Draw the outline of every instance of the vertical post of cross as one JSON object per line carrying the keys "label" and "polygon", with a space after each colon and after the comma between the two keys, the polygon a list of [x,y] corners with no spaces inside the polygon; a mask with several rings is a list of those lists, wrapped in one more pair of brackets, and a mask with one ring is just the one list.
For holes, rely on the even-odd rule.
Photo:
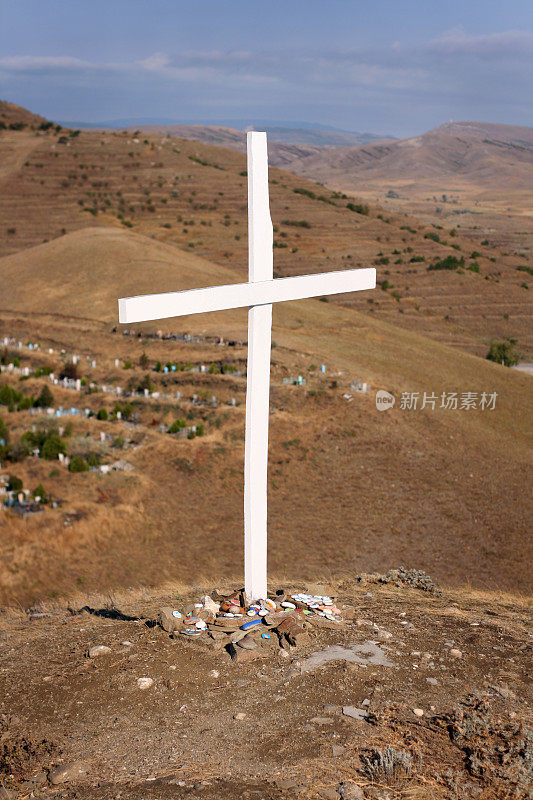
{"label": "vertical post of cross", "polygon": [[[249,602],[267,596],[267,477],[272,304],[250,306],[248,317],[248,344],[245,447],[244,524],[245,531],[245,592]],[[269,207],[267,139],[265,132],[248,132],[247,139],[249,266],[249,282],[273,280],[273,233]]]}

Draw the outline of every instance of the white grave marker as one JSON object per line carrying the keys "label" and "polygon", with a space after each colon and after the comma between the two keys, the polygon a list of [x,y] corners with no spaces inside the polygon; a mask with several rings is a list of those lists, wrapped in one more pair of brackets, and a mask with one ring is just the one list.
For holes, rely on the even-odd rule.
{"label": "white grave marker", "polygon": [[267,478],[269,399],[272,303],[375,288],[377,271],[373,268],[348,270],[277,279],[273,279],[273,232],[269,209],[267,141],[264,132],[248,132],[247,137],[248,184],[249,280],[245,283],[119,299],[119,322],[132,323],[249,306],[245,449],[244,523],[245,533],[245,590],[248,602],[267,597]]}

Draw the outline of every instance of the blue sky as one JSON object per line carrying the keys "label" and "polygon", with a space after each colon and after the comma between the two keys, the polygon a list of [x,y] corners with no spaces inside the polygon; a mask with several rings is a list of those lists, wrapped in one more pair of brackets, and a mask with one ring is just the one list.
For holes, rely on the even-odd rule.
{"label": "blue sky", "polygon": [[167,118],[185,121],[253,118],[317,122],[347,129],[405,136],[418,134],[452,118],[533,125],[533,0],[424,0],[187,0],[0,0],[0,96],[56,120],[98,121],[119,118]]}

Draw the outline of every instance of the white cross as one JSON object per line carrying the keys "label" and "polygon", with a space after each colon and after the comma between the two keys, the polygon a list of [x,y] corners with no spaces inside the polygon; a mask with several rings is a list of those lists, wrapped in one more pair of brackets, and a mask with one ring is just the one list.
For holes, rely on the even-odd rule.
{"label": "white cross", "polygon": [[249,306],[245,446],[244,503],[245,555],[245,591],[248,602],[267,597],[267,476],[272,303],[375,288],[377,271],[373,268],[340,271],[277,279],[273,279],[273,232],[269,209],[267,141],[265,132],[248,132],[247,137],[249,262],[249,280],[245,283],[119,299],[119,321],[124,324]]}

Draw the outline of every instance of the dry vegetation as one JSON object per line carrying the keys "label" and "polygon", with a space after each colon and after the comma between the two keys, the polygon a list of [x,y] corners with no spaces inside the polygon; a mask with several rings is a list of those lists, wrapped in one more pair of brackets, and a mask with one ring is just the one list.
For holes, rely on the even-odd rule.
{"label": "dry vegetation", "polygon": [[[9,272],[12,263],[23,269],[26,249],[94,224],[129,229],[227,266],[237,274],[244,274],[246,259],[246,184],[244,156],[234,151],[170,137],[131,132],[73,132],[25,129],[21,131],[3,131],[0,136],[3,159],[0,209],[5,226],[0,231],[0,253],[19,253],[18,261],[1,263],[2,272]],[[456,219],[440,227],[371,205],[367,214],[358,213],[361,203],[289,173],[271,169],[272,218],[275,224],[275,265],[278,276],[362,265],[376,264],[383,290],[371,298],[353,296],[340,301],[456,347],[484,356],[490,339],[514,338],[524,359],[531,351],[527,323],[531,264],[519,256],[463,236]],[[428,267],[450,255],[459,259],[457,270],[428,271]],[[3,292],[9,297],[15,284],[6,281]]]}
{"label": "dry vegetation", "polygon": [[[322,576],[325,570],[385,569],[404,562],[427,570],[446,583],[528,589],[530,544],[528,534],[529,500],[524,479],[529,463],[527,436],[529,377],[331,304],[309,301],[282,305],[275,311],[272,362],[270,482],[270,560],[275,570],[290,563],[294,575],[306,579]],[[95,370],[82,359],[81,374],[99,384],[137,387],[147,373],[157,389],[173,393],[180,388],[181,400],[130,397],[138,414],[138,423],[73,418],[72,442],[89,436],[85,451],[96,448],[101,430],[138,446],[117,454],[134,464],[134,473],[105,475],[68,473],[65,467],[32,457],[11,467],[31,490],[41,481],[46,490],[66,500],[65,506],[25,521],[7,512],[1,515],[3,599],[28,601],[48,593],[67,593],[78,584],[93,588],[219,573],[241,568],[242,494],[245,376],[191,372],[153,373],[155,363],[226,364],[243,370],[246,351],[244,347],[221,347],[212,340],[195,345],[112,334],[108,324],[35,314],[29,320],[12,313],[4,315],[4,330],[26,341],[39,329],[41,345],[97,358]],[[399,408],[400,392],[486,391],[499,393],[495,411],[430,409],[410,411]],[[195,331],[237,340],[245,337],[245,313],[226,312],[201,318]],[[101,392],[88,394],[54,388],[56,405],[112,409],[117,399]],[[205,425],[205,436],[191,441],[162,433],[177,417]],[[1,412],[15,441],[37,418],[3,408]],[[374,390],[385,387],[397,396],[396,408],[385,413],[375,410]],[[343,398],[355,377],[371,383],[372,393]],[[26,353],[22,365],[49,362],[57,372],[61,358]],[[283,377],[305,375],[307,386],[286,386]],[[44,378],[17,385],[35,396]],[[65,518],[75,510],[87,515],[65,527]],[[208,401],[198,407],[190,402],[194,393]],[[146,368],[138,364],[143,351],[150,361]],[[323,362],[328,366],[324,376],[315,368]],[[212,395],[217,397],[218,409],[208,405]],[[148,253],[162,246],[148,241]],[[122,369],[128,359],[133,368]]]}

